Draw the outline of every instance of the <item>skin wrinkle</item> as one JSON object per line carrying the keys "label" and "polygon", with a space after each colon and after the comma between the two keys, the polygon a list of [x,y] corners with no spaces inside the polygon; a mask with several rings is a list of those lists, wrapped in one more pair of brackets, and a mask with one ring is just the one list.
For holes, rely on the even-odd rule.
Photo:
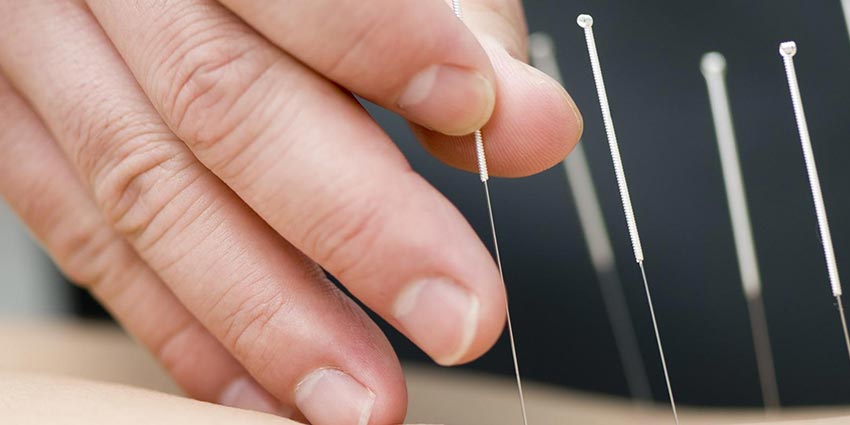
{"label": "skin wrinkle", "polygon": [[[123,171],[116,171],[118,182],[125,178],[128,183],[112,192],[114,199],[118,199],[116,206],[123,206],[107,211],[115,229],[137,244],[136,249],[143,253],[152,244],[146,242],[149,238],[155,242],[178,220],[182,212],[173,217],[165,214],[175,209],[174,204],[183,199],[186,193],[192,191],[197,182],[202,180],[204,173],[192,164],[184,166],[183,171],[171,172],[157,164],[147,169],[132,170],[128,172],[130,177],[120,176]],[[156,190],[162,187],[168,190]],[[110,183],[103,183],[107,188]],[[165,220],[163,224],[156,223]]]}
{"label": "skin wrinkle", "polygon": [[222,339],[227,341],[234,354],[242,358],[251,358],[260,377],[278,358],[279,351],[275,350],[272,355],[272,347],[265,342],[274,339],[280,330],[276,323],[287,323],[286,318],[292,315],[293,308],[291,303],[285,301],[282,296],[273,292],[268,298],[258,303],[249,304],[247,309],[235,316],[232,327],[227,329],[226,334]]}
{"label": "skin wrinkle", "polygon": [[[166,143],[139,140],[135,143],[127,143],[120,153],[106,160],[106,153],[100,161],[104,162],[103,169],[92,183],[94,195],[108,219],[119,232],[130,238],[140,236],[161,209],[178,193],[185,188],[186,176],[194,180],[200,173],[193,169],[192,162]],[[177,182],[179,187],[169,183],[168,191],[152,190],[164,182]]]}
{"label": "skin wrinkle", "polygon": [[[169,84],[169,88],[161,93],[156,99],[155,106],[161,105],[168,106],[159,108],[162,114],[176,114],[181,117],[184,112],[176,112],[178,108],[177,102],[180,97],[170,94],[177,93],[186,86],[194,72],[188,72],[184,75],[180,74],[180,65],[186,61],[186,56],[196,52],[198,48],[219,42],[227,46],[226,39],[239,40],[240,33],[233,37],[227,32],[223,34],[214,30],[215,26],[208,25],[206,21],[213,21],[213,19],[207,18],[191,22],[185,27],[181,27],[183,32],[171,35],[168,40],[163,42],[161,49],[169,53],[164,53],[164,59],[160,62],[153,62],[145,70],[145,75],[149,76],[147,87],[155,86],[156,82],[149,79],[156,75],[176,75]],[[151,55],[142,57],[156,57],[160,56],[154,49],[150,51],[141,53]],[[161,34],[170,34],[167,30]],[[170,98],[173,102],[165,102]],[[243,50],[242,54],[248,53]],[[225,26],[223,23],[218,26]]]}
{"label": "skin wrinkle", "polygon": [[[47,229],[40,237],[47,246],[53,247],[51,254],[65,274],[76,284],[93,291],[104,281],[103,276],[106,272],[106,264],[111,263],[126,264],[121,260],[120,247],[112,249],[120,241],[104,228],[102,220],[98,217],[84,220],[76,220],[69,225],[67,215],[64,211],[53,208],[44,196],[27,196],[17,207],[21,216],[35,218],[29,222],[33,228]],[[13,124],[29,118],[24,112],[28,106],[6,82],[1,74],[2,86],[0,90],[0,99],[4,109],[0,117],[4,122],[1,128],[12,128]],[[29,188],[28,192],[42,194],[52,191],[55,183],[50,177],[35,181],[31,180],[25,183]],[[6,156],[25,155],[24,148],[33,149],[30,144],[13,144],[4,146]],[[37,131],[29,131],[29,138],[50,137]],[[113,257],[116,261],[91,261]],[[46,210],[49,214],[39,214]]]}
{"label": "skin wrinkle", "polygon": [[185,363],[191,364],[196,360],[185,356],[185,348],[182,348],[187,340],[191,340],[198,337],[196,333],[203,333],[208,332],[199,323],[188,316],[171,331],[157,338],[150,344],[150,350],[163,366],[167,370],[176,371]]}
{"label": "skin wrinkle", "polygon": [[[294,124],[302,114],[297,106],[296,96],[283,97],[276,94],[287,90],[265,89],[265,77],[269,76],[277,62],[271,64],[255,77],[254,82],[247,88],[242,96],[236,98],[219,121],[224,128],[204,138],[195,136],[192,149],[200,155],[205,155],[205,162],[224,182],[240,182],[231,187],[239,193],[254,186],[254,180],[248,177],[253,172],[268,172],[269,167],[256,166],[256,161],[267,160],[271,155],[250,155],[256,148],[256,140],[267,137],[276,137],[269,133],[274,129],[274,134],[287,134],[288,127]],[[287,157],[286,153],[294,142],[281,142],[274,156],[276,161],[286,161]],[[249,120],[243,118],[246,114],[259,114],[252,127],[248,127]],[[282,120],[276,118],[281,116],[287,117]],[[277,136],[278,141],[284,139]],[[234,124],[223,124],[227,122]]]}
{"label": "skin wrinkle", "polygon": [[[49,184],[44,184],[36,203],[34,197],[20,194],[15,197],[31,204],[31,210],[18,213],[39,215],[44,211],[53,216],[39,226],[34,226],[33,230],[54,254],[63,252],[62,248],[56,250],[56,244],[64,244],[80,258],[79,272],[70,271],[77,268],[61,255],[57,256],[57,264],[68,274],[93,274],[82,281],[94,282],[88,287],[124,325],[145,343],[155,345],[161,334],[170,335],[170,326],[192,318],[122,238],[118,237],[106,223],[82,184],[48,134],[34,115],[22,114],[13,124],[3,128],[13,128],[23,122],[25,126],[36,126],[41,132],[30,129],[25,134],[32,134],[32,143],[13,143],[2,159],[18,165],[16,175],[49,176]],[[208,346],[203,362],[217,372],[216,376],[229,382],[228,371],[241,375],[246,373],[201,326],[197,326],[193,337],[186,336],[191,347]],[[215,383],[199,369],[177,370],[176,363],[170,371],[180,384],[194,395],[209,400],[215,398],[223,382]],[[101,227],[85,231],[85,238],[97,238],[98,242],[75,242],[78,235],[72,232],[100,223]],[[51,174],[38,174],[45,165],[55,171]],[[57,187],[57,182],[71,183],[70,189]],[[39,178],[31,178],[23,184],[39,184]],[[13,190],[31,192],[17,184]],[[14,99],[4,98],[4,106],[9,106]],[[27,105],[20,98],[21,111],[26,111]],[[19,160],[11,159],[9,153],[19,155]],[[103,254],[89,252],[93,250],[103,250]],[[17,142],[21,137],[9,136]],[[36,223],[31,220],[27,220],[31,226]],[[198,367],[195,361],[191,368]],[[62,205],[73,205],[69,209]]]}
{"label": "skin wrinkle", "polygon": [[[279,65],[275,65],[283,61],[269,61],[276,64],[267,69],[258,71],[254,66],[258,56],[261,60],[281,53],[260,37],[255,37],[267,47],[259,46],[256,51],[251,51],[244,56],[236,59],[217,68],[214,63],[211,68],[210,74],[204,75],[208,70],[195,71],[202,73],[192,76],[191,71],[187,77],[190,85],[192,79],[204,79],[211,75],[216,78],[230,78],[230,82],[224,81],[221,86],[211,85],[208,91],[198,90],[202,93],[200,103],[191,104],[198,100],[193,98],[183,112],[183,116],[178,126],[170,126],[187,139],[198,139],[202,142],[212,140],[211,145],[206,148],[212,152],[199,152],[204,150],[205,146],[201,146],[196,152],[201,153],[197,156],[204,160],[207,167],[218,164],[217,171],[220,175],[230,175],[239,182],[230,182],[231,187],[241,188],[239,195],[253,206],[268,221],[273,223],[277,228],[283,228],[300,225],[304,219],[302,215],[310,212],[308,211],[292,214],[289,210],[294,209],[320,208],[318,214],[313,211],[314,215],[320,215],[330,206],[335,206],[334,189],[339,189],[343,192],[354,194],[361,190],[370,190],[368,199],[378,202],[387,197],[392,201],[386,204],[395,204],[399,210],[393,212],[400,215],[417,214],[410,205],[416,204],[420,206],[427,204],[437,205],[440,210],[451,210],[433,189],[425,184],[417,175],[415,179],[412,172],[408,168],[400,173],[395,168],[387,165],[395,159],[400,159],[401,155],[379,129],[370,129],[374,124],[364,112],[360,106],[355,104],[350,95],[319,76],[314,74],[303,66],[293,61]],[[203,218],[201,223],[196,226],[183,226],[199,209],[204,214],[209,214],[205,209],[198,206],[203,200],[185,193],[177,195],[178,200],[170,199],[165,195],[158,199],[166,199],[169,204],[177,204],[174,209],[179,210],[187,205],[193,206],[189,215],[182,215],[172,214],[163,207],[158,210],[150,221],[155,223],[149,225],[157,229],[164,228],[168,234],[159,234],[155,231],[147,231],[141,237],[154,240],[152,246],[159,246],[164,250],[170,250],[169,245],[180,245],[165,258],[150,252],[145,253],[147,258],[157,263],[163,262],[169,258],[180,257],[175,262],[173,268],[169,267],[164,273],[172,280],[177,280],[184,283],[184,287],[180,288],[184,301],[197,312],[199,305],[189,298],[204,298],[211,293],[221,292],[220,290],[228,287],[221,284],[221,280],[225,280],[227,284],[233,278],[231,272],[245,266],[245,264],[229,264],[230,255],[235,247],[242,247],[244,256],[258,258],[263,261],[257,266],[270,275],[278,278],[270,281],[269,285],[304,285],[299,289],[303,290],[315,282],[300,282],[296,281],[302,273],[306,275],[318,273],[315,264],[308,270],[298,270],[293,273],[289,270],[304,262],[304,258],[281,239],[276,236],[267,238],[265,235],[273,234],[260,220],[256,213],[241,203],[239,197],[227,190],[223,184],[218,186],[207,188],[208,197],[220,199],[228,198],[233,201],[234,209],[227,208],[225,212],[210,214],[213,216],[228,217],[228,222],[241,224],[231,229],[212,218]],[[334,343],[327,353],[324,352],[324,347],[316,350],[322,352],[322,355],[330,357],[344,363],[347,368],[351,369],[350,361],[347,357],[353,353],[362,363],[360,368],[356,369],[361,376],[355,377],[360,381],[368,384],[373,387],[377,386],[381,391],[380,403],[375,407],[384,412],[377,415],[375,419],[382,422],[389,417],[395,418],[400,415],[396,406],[404,402],[399,395],[400,371],[397,371],[397,364],[385,361],[380,358],[392,358],[393,354],[371,320],[365,319],[361,322],[360,318],[366,317],[352,301],[348,300],[344,304],[353,311],[359,311],[354,320],[348,320],[351,313],[345,313],[341,309],[325,316],[331,317],[331,326],[319,327],[312,323],[306,323],[306,327],[296,328],[292,327],[311,318],[315,319],[311,312],[300,311],[300,317],[287,317],[287,323],[273,323],[268,321],[261,315],[262,311],[253,311],[252,314],[261,314],[252,321],[249,316],[245,319],[248,323],[247,328],[242,334],[235,336],[236,343],[248,345],[251,341],[251,332],[259,333],[262,339],[264,333],[269,333],[266,343],[268,347],[260,354],[256,352],[249,352],[246,356],[267,356],[276,351],[287,351],[291,349],[294,354],[292,359],[287,358],[292,364],[281,365],[280,360],[275,361],[272,359],[260,366],[261,371],[268,372],[270,377],[263,376],[264,382],[278,394],[285,393],[289,384],[291,368],[308,368],[313,366],[309,362],[311,354],[305,356],[302,349],[300,353],[298,347],[286,344],[287,340],[271,334],[272,330],[267,330],[271,326],[276,324],[286,332],[298,334],[300,338],[308,347],[314,344],[328,344],[332,340],[340,340],[339,344]],[[468,252],[461,256],[473,263],[463,270],[457,269],[453,266],[447,273],[458,275],[460,280],[473,281],[468,275],[476,275],[487,281],[473,286],[483,293],[491,305],[485,307],[491,313],[498,313],[498,308],[493,306],[501,306],[503,300],[494,292],[484,290],[493,288],[484,284],[496,283],[493,267],[487,267],[489,258],[483,246],[475,240],[475,235],[467,226],[465,227],[461,217],[456,212],[444,214],[444,220],[440,221],[421,220],[422,217],[418,217],[423,224],[432,225],[412,233],[413,237],[405,238],[406,232],[399,229],[405,228],[406,221],[395,216],[391,219],[383,218],[386,222],[387,229],[381,228],[375,233],[375,237],[381,237],[382,239],[359,241],[356,235],[362,231],[357,229],[363,227],[368,228],[368,220],[366,226],[357,225],[357,219],[350,226],[353,233],[349,242],[356,246],[339,248],[339,255],[335,251],[335,247],[326,254],[333,257],[350,255],[359,261],[365,245],[378,251],[378,256],[386,254],[386,248],[382,253],[381,247],[399,248],[403,255],[409,257],[415,257],[422,253],[431,252],[436,244],[425,233],[434,225],[438,225],[452,235],[460,235],[455,240],[461,248],[451,252],[458,253],[462,251]],[[144,39],[154,39],[163,37],[170,32],[177,32],[171,39],[180,39],[185,32],[164,30],[159,31],[155,28],[156,22],[168,23],[168,19],[162,18],[152,21],[140,15],[145,14],[120,13],[134,10],[138,11],[141,6],[122,9],[120,2],[113,3],[103,2],[91,2],[96,13],[100,9],[114,10],[113,15],[118,17],[111,21],[108,17],[101,14],[102,23],[111,36],[107,43],[111,42],[124,51],[125,58],[136,57],[137,65],[131,67],[140,74],[134,78],[127,75],[132,82],[143,81],[151,84],[147,89],[155,93],[149,98],[154,100],[172,95],[168,93],[163,95],[162,91],[176,90],[178,94],[173,96],[179,97],[179,93],[182,89],[179,78],[174,78],[168,75],[143,75],[144,69],[150,72],[162,72],[164,68],[151,65],[151,63],[159,63],[156,59],[152,60],[143,58],[139,60],[138,51],[143,50],[147,52],[159,51],[159,49],[152,49]],[[270,92],[279,90],[280,86],[273,84],[267,85],[263,82],[275,79],[288,82],[297,88],[298,99],[293,101],[303,102],[303,115],[298,117],[306,120],[312,117],[317,121],[331,112],[335,119],[318,121],[319,125],[314,122],[312,126],[322,128],[306,128],[302,125],[284,125],[282,135],[287,138],[284,143],[280,143],[281,132],[275,131],[282,126],[278,124],[277,115],[286,114],[288,106],[275,103],[268,109],[269,98],[274,98]],[[391,280],[390,285],[397,285],[408,277],[405,273],[405,267],[399,267],[372,278],[362,271],[369,268],[353,264],[352,268],[357,271],[342,270],[346,276],[360,276],[354,284],[360,287],[359,292],[363,299],[380,310],[381,304],[371,300],[372,296],[370,292],[372,282]],[[331,176],[328,180],[314,181],[311,177],[312,168],[319,168],[323,164],[328,165],[334,169],[340,170],[352,162],[356,162],[362,169],[377,173],[384,173],[383,179],[367,179],[369,184],[362,184],[360,176],[353,172],[339,171],[335,173],[331,170]],[[108,68],[109,62],[116,55],[112,54],[100,63],[110,71],[106,77],[99,77],[98,84],[111,87],[113,92],[120,92],[130,85],[126,80],[122,79],[123,75],[118,68]],[[174,168],[182,168],[184,164],[176,164],[164,163],[173,168],[166,170],[158,169],[156,165],[153,166],[152,177],[144,183],[150,183],[152,190],[158,190],[159,184],[169,184],[168,189],[175,184],[166,178]],[[237,86],[247,80],[247,86],[254,94],[249,97],[239,97],[233,99],[223,96],[217,97],[216,90],[223,91],[227,84]],[[223,22],[233,22],[234,27],[245,28],[246,33],[253,33],[251,29],[236,19],[227,19],[233,15],[221,15],[222,8],[211,2],[209,7],[201,6],[197,8],[199,17],[203,12],[211,12],[206,15],[218,15]],[[333,290],[323,287],[317,290],[307,289],[304,297],[308,302],[313,301],[320,311],[325,308],[326,299],[314,295]],[[18,33],[29,34],[34,40],[43,37],[53,41],[50,31],[37,32],[19,26]],[[197,251],[204,251],[193,257],[181,257],[188,251],[181,249],[192,244],[196,237],[201,239],[201,246],[193,248]],[[12,62],[17,61],[18,68],[25,70],[29,66],[50,61],[34,59],[18,61],[13,58]],[[54,92],[58,88],[63,88],[60,83],[65,77],[55,71],[49,71],[59,83],[48,82],[41,86],[52,87]],[[253,164],[249,161],[240,159],[240,164],[245,167],[237,167],[226,161],[227,157],[258,158],[257,162]],[[147,104],[148,100],[140,93],[128,93],[118,93],[131,98],[128,94],[138,94],[136,101],[140,105],[130,105],[135,109],[140,106],[149,108]],[[280,150],[279,145],[297,146],[301,149],[287,151],[283,159],[275,154]],[[139,27],[132,31],[132,36],[121,39],[120,32],[131,26]],[[79,65],[72,68],[79,69],[85,69],[95,74],[104,71],[95,66],[84,67]],[[392,180],[389,190],[381,189],[382,186],[377,186],[376,180],[384,180],[385,184],[387,179]],[[50,90],[46,91],[42,88],[31,86],[31,90],[45,97],[49,97]],[[335,155],[344,155],[348,162],[340,161],[342,166],[337,166],[331,158]],[[275,253],[285,257],[296,255],[296,261],[295,265],[288,263],[286,258],[275,258]],[[486,338],[481,338],[480,345],[484,345],[490,341],[490,335],[496,331],[488,329]],[[439,269],[445,268],[444,262],[452,262],[444,258],[442,261],[434,261],[433,266]],[[236,144],[239,149],[222,149],[221,143]],[[399,196],[398,192],[409,192],[401,189],[414,189],[409,197]],[[257,372],[256,363],[247,358],[245,364],[251,366],[253,371]],[[76,41],[90,41],[99,37],[92,37],[75,37]],[[344,334],[352,340],[348,341],[344,338],[337,338],[340,331],[348,331]],[[344,144],[346,138],[361,142],[354,148],[354,143]],[[209,134],[216,135],[216,133],[225,135],[218,140],[207,137]],[[256,135],[246,135],[248,128],[257,128]],[[378,353],[369,353],[369,346],[381,348]],[[270,220],[270,216],[282,217],[291,221],[282,220],[274,221]],[[211,32],[226,32],[213,24]],[[169,107],[169,103],[165,102],[159,106],[161,112]],[[290,201],[276,202],[275,196],[288,198]],[[176,113],[180,108],[180,103],[175,103],[171,106]],[[183,154],[185,158],[193,158],[187,148]],[[198,127],[195,132],[189,131],[185,128],[193,125]],[[395,181],[399,173],[405,177],[402,182]],[[191,270],[193,262],[197,268],[199,263],[202,270]],[[192,48],[192,42],[187,41],[183,48]],[[344,297],[337,292],[331,292],[342,301]],[[319,161],[323,154],[329,160],[323,163]],[[307,247],[311,244],[304,244],[300,241],[296,241],[300,247]],[[186,117],[186,115],[193,115],[197,117],[197,122],[193,122],[192,118]],[[127,132],[116,131],[122,137],[127,137]],[[145,6],[152,6],[148,10],[155,9],[154,3],[146,3]],[[6,49],[15,50],[6,43],[1,43]],[[320,334],[314,340],[309,331]],[[344,322],[344,327],[339,327],[334,324],[340,321]],[[334,143],[318,143],[332,138]],[[139,44],[140,49],[133,52],[134,44]],[[182,235],[187,232],[198,233],[194,236]],[[156,12],[149,12],[148,16],[161,15]],[[456,21],[450,21],[454,26],[461,27]],[[246,169],[255,174],[248,175],[244,174]],[[189,188],[189,192],[200,191],[200,189]],[[125,44],[128,39],[135,40],[129,45]],[[169,8],[160,6],[164,3],[158,3],[160,10]],[[74,58],[75,61],[81,60],[85,62],[86,58]],[[187,60],[182,56],[173,60]],[[315,149],[310,148],[315,145],[324,145]],[[178,184],[185,183],[179,176]],[[221,162],[210,161],[216,159],[218,155]],[[373,211],[365,206],[366,213]],[[207,23],[202,23],[197,26],[202,28]],[[171,43],[179,46],[181,43],[175,41]],[[338,188],[334,188],[336,184],[345,185]],[[235,299],[233,303],[238,303],[243,300]],[[115,115],[114,111],[103,115]],[[266,202],[266,204],[258,203],[258,199]],[[380,158],[380,160],[371,161],[371,158]],[[446,15],[450,16],[449,11],[446,7]],[[174,143],[178,145],[179,141],[174,138]],[[399,163],[404,163],[406,167],[406,163],[402,158]],[[157,114],[152,112],[151,115],[157,118]],[[187,22],[194,18],[190,17],[186,18]],[[251,124],[241,124],[241,120]],[[185,170],[176,174],[186,174]],[[209,260],[216,263],[205,264]],[[389,292],[383,290],[384,297]],[[98,63],[95,59],[89,63]],[[283,72],[287,66],[289,72]],[[160,115],[168,117],[165,112]],[[346,4],[357,4],[352,1]],[[114,155],[112,150],[107,154]],[[152,69],[159,69],[159,71],[150,71]],[[153,84],[161,84],[154,88]],[[236,151],[237,155],[229,155]],[[220,239],[223,243],[216,244]],[[75,40],[69,40],[70,45]],[[156,55],[163,55],[160,53],[152,53]],[[255,108],[260,111],[250,111]],[[256,283],[253,285],[262,285],[262,283]],[[203,4],[199,0],[196,4]],[[184,2],[180,4],[189,4],[189,2]],[[193,25],[191,31],[196,30]],[[92,49],[96,53],[99,49]],[[214,179],[210,173],[210,180]],[[167,225],[161,227],[162,222]],[[322,233],[320,229],[315,233]],[[210,23],[217,22],[211,19]],[[281,159],[287,162],[280,163]],[[203,165],[197,168],[204,169]],[[281,177],[275,180],[274,176]],[[155,206],[149,209],[156,210]],[[365,214],[369,217],[374,214]],[[316,254],[310,251],[311,256]],[[361,369],[367,372],[360,373]],[[158,248],[145,248],[149,250]],[[48,10],[44,7],[41,11]],[[459,49],[454,49],[456,54]],[[177,82],[177,87],[172,83]],[[71,81],[75,77],[69,77]],[[200,183],[197,187],[203,187]],[[335,221],[331,217],[329,221]],[[342,260],[348,260],[347,256]],[[259,329],[254,331],[250,328]],[[309,1],[303,4],[308,5]],[[484,57],[479,52],[479,56]],[[204,102],[209,102],[205,106]],[[232,168],[234,172],[229,172]],[[384,393],[389,393],[385,397]],[[255,171],[251,168],[260,170]],[[251,81],[260,81],[260,83]],[[308,93],[311,97],[307,97]],[[217,287],[219,291],[215,291]]]}
{"label": "skin wrinkle", "polygon": [[[377,16],[371,13],[363,13],[356,17],[346,17],[352,22],[356,22],[359,26],[354,33],[345,38],[348,43],[347,47],[341,49],[342,53],[333,57],[326,63],[320,63],[315,67],[325,75],[334,76],[344,74],[339,71],[351,67],[350,61],[359,59],[358,51],[364,47],[368,48],[374,42],[373,38],[377,38],[380,40],[381,29],[385,27],[381,23],[388,17],[384,16]],[[348,76],[353,79],[365,77],[361,75],[351,74]],[[385,16],[388,12],[383,12]]]}
{"label": "skin wrinkle", "polygon": [[[238,312],[233,309],[224,309],[225,304],[234,299],[234,294],[243,295],[242,292],[246,290],[240,286],[244,285],[249,289],[254,289],[259,284],[263,284],[268,282],[272,279],[271,275],[262,272],[253,267],[251,262],[242,261],[245,257],[245,253],[243,252],[229,260],[237,266],[233,273],[233,277],[238,277],[233,284],[229,286],[211,300],[212,304],[205,306],[199,311],[199,315],[209,321],[224,324],[225,328],[229,328],[231,323]],[[253,293],[246,293],[240,304],[241,305],[257,294]],[[215,315],[220,311],[226,311],[225,316],[219,316]]]}
{"label": "skin wrinkle", "polygon": [[[188,126],[195,131],[186,131],[187,122],[196,123],[205,121],[192,115],[193,108],[208,112],[210,105],[215,105],[217,109],[228,111],[266,72],[274,64],[274,60],[264,60],[259,68],[252,69],[253,75],[239,75],[244,67],[240,65],[246,62],[250,56],[252,62],[258,55],[254,54],[258,48],[254,46],[240,48],[234,51],[234,47],[222,47],[237,45],[231,40],[226,40],[222,37],[217,37],[210,41],[201,43],[183,54],[180,60],[175,61],[173,75],[186,75],[175,92],[166,94],[166,98],[172,98],[173,110],[163,112],[171,118],[172,125],[181,133],[188,133],[198,136],[203,134],[201,126]],[[210,149],[221,138],[215,136],[191,138],[193,149]],[[225,117],[221,119],[213,119],[209,122],[219,122]],[[225,99],[229,99],[227,104],[220,103]]]}
{"label": "skin wrinkle", "polygon": [[[359,246],[366,247],[373,246],[376,241],[381,239],[382,233],[382,224],[386,222],[385,216],[387,209],[380,201],[355,197],[344,203],[338,204],[337,208],[328,210],[324,215],[313,216],[309,219],[310,223],[299,236],[299,240],[312,252],[320,264],[325,264],[334,267],[336,277],[344,281],[353,281],[351,274],[364,268],[361,256],[353,256],[346,253],[340,255],[340,251],[352,246]],[[358,273],[362,275],[365,269]]]}
{"label": "skin wrinkle", "polygon": [[[263,95],[270,101],[283,102],[279,109],[271,107],[264,109],[268,117],[259,126],[259,130],[249,133],[247,138],[254,141],[269,137],[275,137],[286,142],[276,143],[274,151],[260,155],[255,152],[260,147],[255,143],[250,143],[230,157],[224,156],[218,162],[213,157],[209,159],[210,168],[218,168],[217,174],[223,181],[240,182],[231,186],[237,193],[244,193],[259,185],[262,180],[271,178],[273,167],[263,166],[263,161],[271,161],[288,162],[291,158],[290,153],[295,144],[296,137],[292,137],[291,133],[298,132],[292,129],[300,120],[303,113],[297,106],[293,96],[288,99],[274,95],[274,91],[270,90]],[[270,205],[280,194],[274,191],[269,191],[263,195],[257,193],[256,205]],[[276,114],[287,116],[284,120],[276,119]],[[267,216],[269,222],[273,222],[275,217]],[[224,143],[239,143],[223,140]]]}
{"label": "skin wrinkle", "polygon": [[[127,262],[119,259],[124,256],[117,253],[123,250],[122,241],[109,231],[102,221],[96,224],[92,223],[89,228],[71,230],[71,237],[63,241],[53,241],[51,246],[59,248],[54,249],[55,258],[61,269],[71,282],[90,292],[102,292],[112,295],[115,293],[105,291],[104,287],[105,275],[108,271],[107,264],[112,263],[123,265]],[[75,228],[77,223],[62,223],[67,227]]]}
{"label": "skin wrinkle", "polygon": [[[199,174],[198,178],[192,181],[168,203],[163,204],[162,208],[152,214],[146,232],[150,233],[155,229],[160,228],[153,236],[140,234],[136,238],[136,248],[143,253],[150,253],[151,258],[150,263],[155,264],[160,273],[167,274],[186,260],[195,246],[200,246],[209,240],[224,223],[222,218],[213,220],[212,228],[202,233],[198,239],[198,234],[191,234],[196,240],[187,242],[186,230],[193,224],[200,222],[206,222],[217,215],[224,207],[206,195],[194,195],[186,207],[181,205],[175,217],[171,217],[167,212],[176,208],[174,204],[181,195],[189,191],[205,175]],[[173,253],[169,258],[159,262],[157,253],[163,244],[188,246],[181,252]],[[165,224],[159,224],[155,222],[165,220]],[[186,236],[183,240],[178,239],[180,235]]]}

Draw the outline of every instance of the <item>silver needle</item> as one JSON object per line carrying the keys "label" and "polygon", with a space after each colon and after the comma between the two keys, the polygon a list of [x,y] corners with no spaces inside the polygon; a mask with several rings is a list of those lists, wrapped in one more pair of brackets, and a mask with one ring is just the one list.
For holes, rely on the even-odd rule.
{"label": "silver needle", "polygon": [[[648,400],[652,398],[651,390],[635,332],[634,327],[616,267],[615,257],[609,234],[602,216],[601,208],[593,182],[588,161],[580,141],[563,163],[569,185],[575,201],[579,220],[602,293],[606,311],[609,317],[629,390],[633,397],[638,400]],[[530,36],[530,56],[533,65],[560,83],[562,78],[555,54],[554,42],[547,34],[537,33]]]}
{"label": "silver needle", "polygon": [[780,53],[783,59],[803,153],[817,218],[831,288],[837,302],[848,355],[850,357],[850,339],[841,298],[842,292],[833,244],[823,197],[809,132],[793,58],[797,52],[797,47],[795,41],[780,43]]}
{"label": "silver needle", "polygon": [[[482,130],[476,130],[474,135],[479,173],[480,179],[483,184],[485,193],[496,259],[502,284],[505,285],[503,272],[498,243],[488,182],[489,178],[483,140]],[[517,356],[516,345],[512,324],[509,305],[506,295],[506,309],[508,332],[512,357],[523,421],[523,425],[528,425],[526,409],[518,360]],[[455,14],[458,18],[462,20],[463,16],[461,5],[461,0],[452,0],[452,7]]]}
{"label": "silver needle", "polygon": [[679,424],[677,411],[662,344],[644,266],[644,257],[624,171],[618,145],[604,82],[592,27],[593,19],[590,15],[582,14],[577,19],[578,25],[584,29],[589,54],[605,128],[613,161],[620,194],[636,261],[640,267],[658,348],[675,423]]}
{"label": "silver needle", "polygon": [[723,55],[717,52],[709,52],[702,57],[701,69],[706,81],[714,123],[733,232],[741,282],[747,303],[764,405],[769,408],[778,408],[780,404],[779,396],[764,309],[761,280],[757,259],[743,181],[725,77],[727,68],[727,64]]}

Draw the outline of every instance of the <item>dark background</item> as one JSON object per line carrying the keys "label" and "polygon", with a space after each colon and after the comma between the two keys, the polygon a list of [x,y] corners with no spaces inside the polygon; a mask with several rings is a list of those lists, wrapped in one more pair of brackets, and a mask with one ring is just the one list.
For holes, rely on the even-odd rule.
{"label": "dark background", "polygon": [[[667,400],[639,271],[633,259],[593,85],[583,33],[574,20],[579,13],[591,13],[595,19],[594,29],[647,261],[648,272],[675,393],[680,403],[707,405],[759,405],[761,401],[745,301],[741,289],[709,106],[699,62],[704,51],[717,50],[725,54],[729,64],[728,82],[763,282],[766,309],[782,401],[786,405],[850,403],[850,367],[827,277],[778,44],[792,39],[798,42],[797,66],[841,272],[850,277],[850,193],[847,189],[850,172],[850,46],[839,0],[736,0],[714,1],[652,0],[534,0],[525,2],[530,31],[544,31],[555,37],[566,86],[585,115],[584,143],[617,255],[619,269],[657,400]],[[614,341],[562,168],[556,167],[537,176],[517,180],[493,179],[491,186],[522,371],[526,379],[624,396],[627,392]],[[418,170],[460,208],[487,244],[491,244],[482,187],[475,175],[454,170],[430,157],[415,141],[404,122],[386,112],[369,107]],[[466,367],[509,375],[513,370],[505,337],[488,355]],[[410,343],[384,325],[401,357],[426,362],[427,358]],[[93,315],[93,305],[79,295],[79,313]]]}

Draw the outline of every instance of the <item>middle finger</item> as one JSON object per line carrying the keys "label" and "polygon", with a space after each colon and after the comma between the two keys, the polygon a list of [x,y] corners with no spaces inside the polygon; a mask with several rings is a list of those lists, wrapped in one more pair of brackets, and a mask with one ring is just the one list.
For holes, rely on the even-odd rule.
{"label": "middle finger", "polygon": [[340,279],[352,293],[408,336],[437,361],[448,365],[471,360],[486,351],[500,334],[504,323],[504,292],[493,259],[459,212],[409,167],[403,156],[353,97],[275,47],[213,0],[180,1],[178,9],[165,2],[150,2],[143,6],[126,2],[92,2],[90,6],[162,116],[202,162],[230,186],[281,235]]}

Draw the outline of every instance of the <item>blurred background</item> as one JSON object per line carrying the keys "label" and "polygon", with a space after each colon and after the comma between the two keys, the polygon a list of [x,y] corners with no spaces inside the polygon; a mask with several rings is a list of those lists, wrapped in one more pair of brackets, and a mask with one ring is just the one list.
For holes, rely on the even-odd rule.
{"label": "blurred background", "polygon": [[[741,286],[709,105],[699,64],[702,54],[713,49],[724,53],[729,64],[728,83],[764,289],[764,298],[780,393],[784,405],[850,404],[850,368],[827,276],[782,64],[777,50],[779,41],[795,39],[800,49],[796,62],[841,272],[850,277],[850,166],[850,44],[839,0],[720,0],[708,2],[663,0],[526,0],[529,30],[547,32],[555,39],[565,84],[585,115],[584,144],[616,254],[619,273],[655,398],[666,401],[663,378],[639,272],[633,259],[593,84],[583,33],[574,20],[579,13],[592,13],[599,51],[643,243],[654,301],[676,396],[679,403],[714,406],[759,406],[761,399],[748,317]],[[493,179],[491,188],[522,371],[524,378],[577,389],[625,396],[629,395],[597,278],[591,264],[562,167],[517,180]],[[0,317],[79,317],[109,319],[93,300],[62,278],[8,209],[0,203]],[[367,104],[415,167],[460,208],[487,244],[491,245],[486,207],[478,176],[451,169],[428,155],[398,118]],[[465,368],[508,375],[514,373],[505,337],[489,354]],[[408,361],[429,362],[417,348],[384,325],[399,354]]]}

